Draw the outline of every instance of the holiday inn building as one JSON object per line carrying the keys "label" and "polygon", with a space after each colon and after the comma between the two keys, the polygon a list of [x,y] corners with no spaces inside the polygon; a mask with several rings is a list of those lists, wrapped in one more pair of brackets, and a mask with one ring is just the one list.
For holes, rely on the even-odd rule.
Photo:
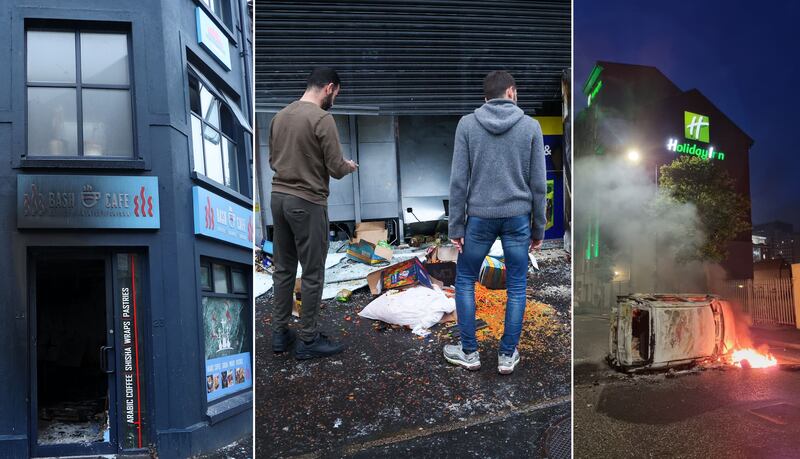
{"label": "holiday inn building", "polygon": [[[683,155],[692,156],[715,162],[733,179],[737,193],[750,199],[749,154],[754,141],[698,89],[682,90],[655,67],[598,61],[583,86],[583,94],[588,105],[577,117],[575,128],[575,159],[590,158],[610,159],[621,156],[632,150],[638,152],[640,164],[645,171],[652,171],[652,180],[657,180],[658,169]],[[582,254],[575,262],[576,305],[606,308],[615,302],[616,295],[640,291],[654,291],[662,289],[653,276],[639,275],[634,286],[629,277],[598,282],[592,271],[605,268],[600,258],[604,249],[603,229],[591,218],[585,218],[575,232],[576,253]],[[733,280],[753,279],[751,234],[747,230],[728,244],[728,256],[721,264],[727,278]],[[638,255],[641,258],[674,256],[657,252]]]}
{"label": "holiday inn building", "polygon": [[252,434],[252,194],[251,25],[246,0],[39,1],[19,0],[1,5],[0,11],[0,88],[0,260],[0,433],[0,457],[147,455],[169,458],[196,456]]}

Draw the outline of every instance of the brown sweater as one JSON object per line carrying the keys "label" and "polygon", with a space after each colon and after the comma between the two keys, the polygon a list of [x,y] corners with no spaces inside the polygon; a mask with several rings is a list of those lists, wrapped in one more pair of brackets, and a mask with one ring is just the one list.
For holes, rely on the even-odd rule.
{"label": "brown sweater", "polygon": [[316,204],[326,206],[329,193],[329,177],[340,179],[352,171],[343,156],[336,125],[332,115],[313,103],[298,100],[290,104],[275,115],[270,126],[269,143],[270,165],[275,173],[272,182],[272,191],[296,196]]}

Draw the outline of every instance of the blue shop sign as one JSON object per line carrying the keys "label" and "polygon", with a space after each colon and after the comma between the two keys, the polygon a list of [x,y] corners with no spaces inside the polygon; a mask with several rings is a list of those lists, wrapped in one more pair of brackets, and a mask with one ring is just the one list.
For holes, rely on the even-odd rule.
{"label": "blue shop sign", "polygon": [[231,69],[230,47],[228,38],[207,14],[203,10],[199,5],[196,9],[197,38],[199,44],[213,55],[227,70]]}
{"label": "blue shop sign", "polygon": [[241,206],[198,186],[193,186],[194,233],[236,244],[249,249],[253,247],[253,215],[252,210]]}
{"label": "blue shop sign", "polygon": [[17,228],[113,228],[136,229],[158,229],[160,224],[158,178],[149,176],[94,176],[72,175],[17,175]]}

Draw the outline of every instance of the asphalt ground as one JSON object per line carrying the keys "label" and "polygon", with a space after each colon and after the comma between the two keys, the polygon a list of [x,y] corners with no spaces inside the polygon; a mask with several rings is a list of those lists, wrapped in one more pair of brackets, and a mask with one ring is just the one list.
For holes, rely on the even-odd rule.
{"label": "asphalt ground", "polygon": [[[540,271],[529,275],[529,296],[536,301],[550,305],[555,313],[548,315],[549,334],[543,337],[535,324],[525,323],[522,342],[551,343],[522,351],[522,360],[513,375],[499,375],[496,370],[496,343],[488,339],[480,344],[482,370],[472,372],[447,364],[441,355],[442,345],[455,341],[444,326],[436,326],[428,337],[421,338],[402,328],[386,327],[376,322],[360,318],[357,314],[373,297],[366,288],[355,292],[349,302],[325,301],[320,318],[322,329],[334,339],[347,345],[346,352],[331,358],[300,362],[286,354],[274,355],[271,350],[270,312],[272,305],[271,291],[256,299],[256,457],[405,457],[411,452],[427,451],[440,457],[541,457],[546,429],[569,414],[570,376],[570,261],[563,249],[544,250],[539,258]],[[515,455],[503,455],[504,447]]]}
{"label": "asphalt ground", "polygon": [[730,366],[697,367],[676,371],[663,371],[637,375],[626,375],[609,368],[603,360],[607,349],[608,317],[577,315],[575,319],[575,350],[574,449],[576,458],[667,457],[696,458],[718,457],[725,458],[800,458],[800,370],[789,360],[777,356],[782,365],[767,369],[741,369]]}

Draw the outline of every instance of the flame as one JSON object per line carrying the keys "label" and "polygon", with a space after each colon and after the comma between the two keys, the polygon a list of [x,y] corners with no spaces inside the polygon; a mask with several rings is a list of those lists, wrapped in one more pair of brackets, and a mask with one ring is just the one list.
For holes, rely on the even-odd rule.
{"label": "flame", "polygon": [[769,352],[761,353],[754,349],[750,348],[746,348],[744,349],[738,349],[733,352],[731,358],[733,364],[741,368],[767,368],[777,365],[777,361]]}

